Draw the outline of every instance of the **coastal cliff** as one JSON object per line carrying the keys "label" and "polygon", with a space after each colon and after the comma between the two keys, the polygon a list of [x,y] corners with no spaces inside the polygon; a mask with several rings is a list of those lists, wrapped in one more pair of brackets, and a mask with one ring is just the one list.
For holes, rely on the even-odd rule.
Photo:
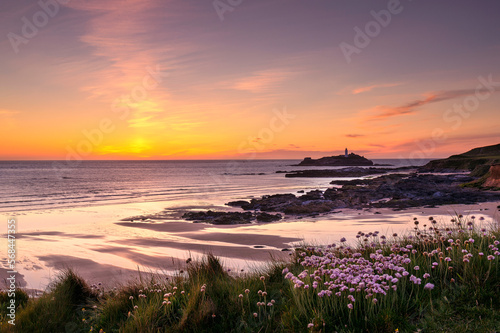
{"label": "coastal cliff", "polygon": [[497,165],[493,165],[490,167],[489,176],[486,180],[484,184],[484,187],[493,187],[500,188],[500,164],[495,164]]}
{"label": "coastal cliff", "polygon": [[462,154],[449,156],[449,158],[431,161],[420,169],[424,171],[438,172],[459,171],[471,171],[473,176],[481,177],[489,171],[491,165],[498,164],[500,163],[500,144],[494,145],[476,148]]}

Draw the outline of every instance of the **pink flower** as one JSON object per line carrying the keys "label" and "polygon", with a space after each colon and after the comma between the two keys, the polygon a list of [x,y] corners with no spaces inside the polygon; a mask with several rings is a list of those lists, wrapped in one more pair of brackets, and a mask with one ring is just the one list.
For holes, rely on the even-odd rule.
{"label": "pink flower", "polygon": [[354,304],[350,303],[346,306],[350,309],[353,309],[353,305]]}
{"label": "pink flower", "polygon": [[429,290],[435,289],[434,288],[434,284],[430,283],[427,283],[424,287],[424,289]]}

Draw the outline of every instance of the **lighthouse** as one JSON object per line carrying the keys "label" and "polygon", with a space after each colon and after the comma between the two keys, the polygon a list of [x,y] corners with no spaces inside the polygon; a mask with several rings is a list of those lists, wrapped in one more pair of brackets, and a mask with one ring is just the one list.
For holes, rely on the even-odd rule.
{"label": "lighthouse", "polygon": [[348,158],[348,150],[346,147],[345,152],[345,158]]}

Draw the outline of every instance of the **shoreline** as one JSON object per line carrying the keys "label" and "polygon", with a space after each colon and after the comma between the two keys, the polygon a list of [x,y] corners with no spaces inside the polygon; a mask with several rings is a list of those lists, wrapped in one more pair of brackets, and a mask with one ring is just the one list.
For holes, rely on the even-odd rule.
{"label": "shoreline", "polygon": [[[334,214],[321,214],[315,217],[287,217],[279,222],[232,225],[214,225],[206,223],[195,223],[172,218],[130,223],[123,220],[132,216],[154,214],[167,206],[166,202],[139,203],[24,213],[19,215],[18,265],[19,281],[25,280],[25,287],[43,290],[54,275],[63,268],[72,267],[90,281],[111,283],[124,282],[137,276],[138,270],[144,273],[157,271],[165,273],[179,271],[187,258],[197,258],[209,252],[221,258],[233,271],[248,270],[257,267],[269,259],[269,255],[287,257],[289,252],[283,250],[302,243],[325,244],[336,242],[342,237],[353,239],[358,231],[368,232],[377,230],[386,235],[411,230],[413,216],[426,220],[430,215],[438,220],[447,221],[456,213],[465,215],[473,214],[487,223],[500,220],[500,213],[497,208],[500,202],[491,202],[468,205],[451,205],[432,208],[415,208],[397,211],[388,208],[366,209],[362,210],[346,209]],[[231,207],[216,205],[201,206],[191,205],[175,205],[168,208],[174,210],[183,207],[191,209],[222,208],[234,211]],[[0,269],[0,279],[4,279],[4,272]],[[5,237],[1,238],[0,246],[4,246]]]}

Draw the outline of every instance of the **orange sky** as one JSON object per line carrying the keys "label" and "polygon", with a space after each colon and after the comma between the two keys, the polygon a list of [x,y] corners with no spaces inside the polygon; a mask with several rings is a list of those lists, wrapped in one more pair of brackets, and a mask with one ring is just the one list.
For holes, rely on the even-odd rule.
{"label": "orange sky", "polygon": [[372,38],[367,46],[361,47],[347,59],[340,46],[343,42],[356,46],[356,28],[375,21],[372,11],[379,12],[387,9],[387,1],[369,1],[355,5],[347,1],[309,4],[295,0],[286,4],[279,0],[246,2],[219,15],[210,2],[114,0],[95,2],[72,1],[49,10],[34,36],[27,36],[25,26],[43,18],[43,8],[37,3],[23,0],[0,5],[0,27],[6,37],[1,42],[0,130],[3,135],[0,145],[0,159],[210,159],[233,158],[295,158],[340,154],[345,147],[371,158],[434,158],[462,152],[477,146],[499,143],[500,68],[497,63],[500,54],[498,4],[489,2],[447,1],[437,4],[401,2],[401,11],[391,16],[391,22]]}

